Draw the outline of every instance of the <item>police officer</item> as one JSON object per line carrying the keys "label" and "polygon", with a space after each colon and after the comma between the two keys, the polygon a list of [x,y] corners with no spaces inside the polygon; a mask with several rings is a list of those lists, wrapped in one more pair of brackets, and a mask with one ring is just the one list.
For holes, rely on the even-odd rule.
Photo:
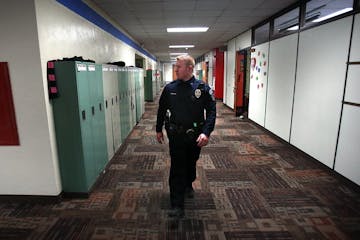
{"label": "police officer", "polygon": [[188,55],[178,56],[175,68],[175,72],[178,79],[166,85],[160,97],[156,124],[157,140],[160,144],[164,142],[164,137],[162,129],[165,122],[165,127],[169,141],[169,146],[171,159],[171,163],[169,180],[171,209],[169,213],[169,217],[184,217],[184,196],[193,197],[193,192],[192,183],[196,177],[196,164],[202,147],[208,144],[210,135],[214,128],[216,116],[216,104],[212,89],[208,85],[201,81],[196,79],[193,74],[195,63],[194,59]]}

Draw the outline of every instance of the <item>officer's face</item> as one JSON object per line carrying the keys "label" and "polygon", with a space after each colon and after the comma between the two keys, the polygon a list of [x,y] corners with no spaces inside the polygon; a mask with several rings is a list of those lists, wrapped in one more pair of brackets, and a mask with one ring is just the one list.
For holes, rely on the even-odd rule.
{"label": "officer's face", "polygon": [[177,61],[175,65],[175,72],[177,76],[178,79],[187,80],[188,80],[192,77],[192,73],[193,69],[192,66],[186,65],[185,61],[183,60],[177,60]]}

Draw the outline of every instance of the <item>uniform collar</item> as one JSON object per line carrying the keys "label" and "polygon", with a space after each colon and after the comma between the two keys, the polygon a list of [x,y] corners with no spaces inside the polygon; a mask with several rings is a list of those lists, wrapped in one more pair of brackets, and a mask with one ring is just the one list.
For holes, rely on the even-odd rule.
{"label": "uniform collar", "polygon": [[191,84],[192,86],[193,82],[194,84],[195,78],[193,75],[189,80],[185,81],[181,79],[179,79],[179,82],[185,84]]}

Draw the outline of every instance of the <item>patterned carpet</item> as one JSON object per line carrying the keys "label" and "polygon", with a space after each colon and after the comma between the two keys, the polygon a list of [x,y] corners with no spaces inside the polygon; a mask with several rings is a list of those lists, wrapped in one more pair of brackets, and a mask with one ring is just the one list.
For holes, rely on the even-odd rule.
{"label": "patterned carpet", "polygon": [[322,165],[276,138],[249,121],[236,118],[233,112],[221,103],[217,102],[218,114],[216,129],[212,135],[210,144],[204,148],[197,165],[197,179],[194,184],[196,198],[185,200],[185,217],[180,220],[168,218],[169,202],[168,176],[169,166],[168,144],[157,144],[155,137],[155,116],[157,108],[157,100],[153,103],[146,103],[146,113],[111,161],[105,174],[98,180],[90,197],[86,199],[64,199],[57,201],[28,201],[24,198],[16,201],[0,201],[0,239],[31,239],[36,240],[47,239],[84,239],[107,240],[114,239],[141,240],[184,239],[205,240],[266,239],[270,240],[311,239],[360,239],[360,194],[359,187],[347,181]]}

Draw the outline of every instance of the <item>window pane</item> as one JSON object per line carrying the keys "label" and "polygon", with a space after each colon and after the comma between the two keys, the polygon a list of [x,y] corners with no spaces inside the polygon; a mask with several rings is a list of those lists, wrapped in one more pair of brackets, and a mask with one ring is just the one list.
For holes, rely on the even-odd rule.
{"label": "window pane", "polygon": [[291,33],[293,31],[298,29],[299,27],[299,7],[298,7],[275,19],[274,22],[274,35]]}
{"label": "window pane", "polygon": [[305,25],[303,26],[309,26],[326,20],[347,12],[352,11],[353,4],[353,0],[314,0],[307,2],[306,7],[305,21]]}
{"label": "window pane", "polygon": [[270,25],[271,24],[267,23],[255,29],[254,34],[254,44],[258,44],[260,43],[267,42],[269,39],[269,33]]}

